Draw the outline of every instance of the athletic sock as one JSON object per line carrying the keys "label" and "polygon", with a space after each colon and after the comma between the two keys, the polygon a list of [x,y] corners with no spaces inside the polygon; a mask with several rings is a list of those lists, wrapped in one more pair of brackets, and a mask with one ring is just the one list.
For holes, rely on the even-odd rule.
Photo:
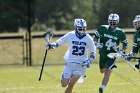
{"label": "athletic sock", "polygon": [[101,88],[104,90],[106,86],[105,85],[101,85]]}

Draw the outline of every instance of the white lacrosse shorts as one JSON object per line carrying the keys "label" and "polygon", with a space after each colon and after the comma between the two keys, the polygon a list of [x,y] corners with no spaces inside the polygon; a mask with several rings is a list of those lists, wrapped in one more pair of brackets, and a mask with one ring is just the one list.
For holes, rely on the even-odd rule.
{"label": "white lacrosse shorts", "polygon": [[71,78],[71,77],[73,74],[83,76],[81,75],[85,75],[86,69],[85,67],[84,69],[80,63],[73,62],[69,62],[71,63],[67,63],[65,66],[64,70],[62,74],[62,78]]}

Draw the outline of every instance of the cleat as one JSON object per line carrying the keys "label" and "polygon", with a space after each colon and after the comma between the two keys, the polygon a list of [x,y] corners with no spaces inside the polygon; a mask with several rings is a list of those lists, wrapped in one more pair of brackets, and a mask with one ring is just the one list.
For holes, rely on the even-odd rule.
{"label": "cleat", "polygon": [[99,93],[103,93],[103,90],[100,86],[99,91]]}
{"label": "cleat", "polygon": [[111,69],[116,68],[118,67],[115,65],[114,64],[111,68]]}
{"label": "cleat", "polygon": [[136,64],[135,66],[138,70],[139,68],[139,66],[140,64]]}
{"label": "cleat", "polygon": [[77,83],[83,83],[84,82],[84,78],[86,78],[86,75],[82,75],[78,80]]}

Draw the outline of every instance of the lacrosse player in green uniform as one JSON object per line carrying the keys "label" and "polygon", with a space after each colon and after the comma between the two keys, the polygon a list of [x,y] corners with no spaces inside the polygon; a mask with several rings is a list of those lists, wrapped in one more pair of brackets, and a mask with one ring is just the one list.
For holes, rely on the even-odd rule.
{"label": "lacrosse player in green uniform", "polygon": [[[119,20],[119,16],[116,14],[110,14],[108,18],[108,24],[110,25],[101,25],[94,34],[93,36],[96,47],[99,49],[100,59],[99,57],[99,62],[100,72],[103,73],[104,73],[104,75],[101,86],[99,89],[99,93],[103,93],[103,91],[107,85],[108,82],[113,68],[118,67],[115,64],[115,59],[117,58],[112,59],[107,56],[110,53],[115,53],[119,52],[119,53],[123,54],[127,48],[127,45],[128,41],[127,41],[125,33],[120,29],[118,28]],[[121,41],[122,45],[122,49],[120,51],[119,49],[119,45]]]}
{"label": "lacrosse player in green uniform", "polygon": [[[137,55],[138,51],[140,52],[140,15],[136,15],[136,16],[133,22],[133,25],[136,30],[136,32],[134,36],[134,38],[133,42],[134,40],[133,45],[133,49],[132,50],[128,55],[126,59],[129,60]],[[135,65],[136,68],[139,69],[140,63],[140,58],[138,61],[138,64]]]}

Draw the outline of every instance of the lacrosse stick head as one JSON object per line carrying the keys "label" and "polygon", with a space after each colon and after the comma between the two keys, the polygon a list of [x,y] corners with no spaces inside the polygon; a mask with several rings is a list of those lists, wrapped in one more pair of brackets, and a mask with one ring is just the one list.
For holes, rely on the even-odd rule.
{"label": "lacrosse stick head", "polygon": [[113,59],[117,57],[121,57],[122,56],[118,53],[110,53],[107,55],[108,57]]}
{"label": "lacrosse stick head", "polygon": [[114,59],[115,58],[115,54],[113,53],[109,53],[107,56],[110,58]]}
{"label": "lacrosse stick head", "polygon": [[45,34],[45,39],[48,44],[51,40],[54,34],[52,29],[50,27]]}

